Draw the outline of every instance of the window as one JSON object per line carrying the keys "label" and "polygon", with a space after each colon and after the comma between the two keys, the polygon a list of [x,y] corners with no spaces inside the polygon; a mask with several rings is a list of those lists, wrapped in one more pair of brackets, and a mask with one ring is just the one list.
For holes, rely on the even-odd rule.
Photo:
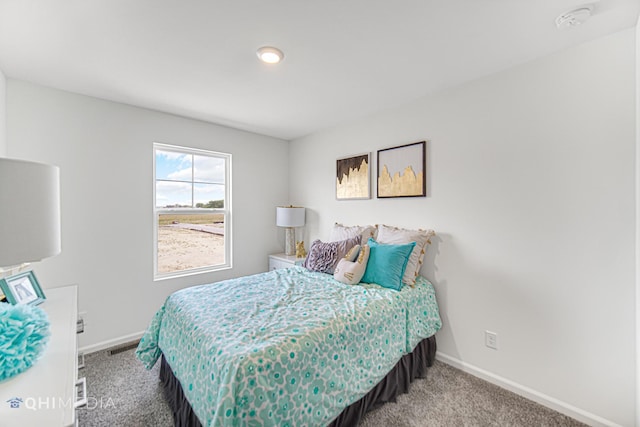
{"label": "window", "polygon": [[230,181],[231,155],[227,154],[154,143],[154,276],[156,280],[231,267],[231,214]]}

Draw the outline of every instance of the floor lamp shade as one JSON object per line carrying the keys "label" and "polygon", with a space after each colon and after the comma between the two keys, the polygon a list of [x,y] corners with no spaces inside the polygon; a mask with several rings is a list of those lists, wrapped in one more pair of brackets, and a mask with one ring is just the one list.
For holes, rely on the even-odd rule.
{"label": "floor lamp shade", "polygon": [[286,227],[285,236],[285,251],[286,255],[295,255],[295,232],[294,227],[300,227],[305,225],[305,207],[296,207],[290,206],[288,207],[277,207],[276,216],[276,224],[280,227]]}
{"label": "floor lamp shade", "polygon": [[59,171],[59,167],[38,163],[12,159],[0,158],[0,243],[0,267],[13,266],[28,262],[36,262],[61,252]]}

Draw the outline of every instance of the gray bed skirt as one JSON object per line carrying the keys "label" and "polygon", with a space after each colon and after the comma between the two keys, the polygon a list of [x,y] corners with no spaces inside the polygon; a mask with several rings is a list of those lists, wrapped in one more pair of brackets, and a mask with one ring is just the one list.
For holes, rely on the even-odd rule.
{"label": "gray bed skirt", "polygon": [[[356,426],[367,411],[378,407],[387,402],[393,402],[398,395],[408,392],[411,383],[415,378],[424,378],[428,367],[432,366],[435,359],[436,347],[435,335],[421,341],[412,352],[403,356],[387,375],[371,390],[362,398],[343,410],[341,414],[328,425],[332,427],[345,426]],[[175,427],[203,427],[193,411],[191,406],[185,397],[181,385],[163,356],[161,357],[160,379],[164,387],[165,397],[173,412]]]}

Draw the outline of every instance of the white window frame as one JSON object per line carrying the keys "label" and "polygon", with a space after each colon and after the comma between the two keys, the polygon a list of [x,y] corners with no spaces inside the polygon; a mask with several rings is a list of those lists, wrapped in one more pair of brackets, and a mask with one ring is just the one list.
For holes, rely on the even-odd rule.
{"label": "white window frame", "polygon": [[[153,253],[154,281],[187,276],[223,270],[232,268],[232,209],[231,172],[232,158],[231,154],[206,150],[159,143],[153,143],[153,231],[154,249]],[[221,158],[225,160],[225,197],[224,208],[157,208],[156,203],[156,184],[158,180],[156,176],[156,151],[170,151],[179,153]],[[158,223],[160,214],[196,214],[199,213],[213,214],[218,213],[224,214],[224,235],[225,263],[167,273],[158,273]]]}

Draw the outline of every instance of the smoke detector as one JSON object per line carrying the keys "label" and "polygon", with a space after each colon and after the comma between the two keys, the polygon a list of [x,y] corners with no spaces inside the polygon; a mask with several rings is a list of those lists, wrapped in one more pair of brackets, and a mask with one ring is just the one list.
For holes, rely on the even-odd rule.
{"label": "smoke detector", "polygon": [[572,10],[566,12],[562,14],[556,18],[556,24],[559,29],[570,29],[580,25],[587,21],[591,17],[593,9],[593,5],[584,5]]}

